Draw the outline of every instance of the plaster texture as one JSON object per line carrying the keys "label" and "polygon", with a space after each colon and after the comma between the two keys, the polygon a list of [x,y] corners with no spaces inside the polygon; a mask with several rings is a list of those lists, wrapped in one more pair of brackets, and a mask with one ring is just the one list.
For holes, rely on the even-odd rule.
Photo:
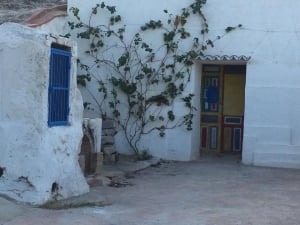
{"label": "plaster texture", "polygon": [[[52,199],[60,199],[89,192],[89,188],[81,171],[78,163],[82,134],[82,97],[76,85],[76,44],[72,41],[55,36],[51,36],[47,33],[13,23],[7,23],[0,26],[0,101],[0,144],[1,148],[0,167],[4,169],[4,173],[0,178],[0,193],[20,201],[35,204],[40,204]],[[51,42],[70,47],[72,54],[71,77],[70,81],[69,124],[65,126],[48,127],[48,101],[49,67]]]}
{"label": "plaster texture", "polygon": [[[215,42],[215,47],[206,51],[207,55],[241,55],[250,56],[251,60],[247,64],[245,95],[245,107],[243,149],[243,163],[253,165],[260,165],[282,167],[300,168],[300,120],[299,116],[300,106],[297,97],[300,93],[299,82],[300,65],[299,26],[300,15],[297,10],[300,6],[300,2],[292,0],[278,0],[274,1],[246,0],[241,1],[231,0],[224,2],[217,0],[210,0],[203,8],[210,27],[209,38],[214,39],[219,35],[223,36],[225,27],[243,24],[242,28],[222,37],[221,40]],[[167,159],[186,160],[191,160],[199,157],[200,141],[200,96],[201,66],[206,63],[223,64],[236,64],[241,62],[231,61],[199,61],[195,65],[187,92],[195,94],[195,105],[199,110],[194,119],[194,128],[192,132],[188,132],[179,129],[171,132],[167,132],[165,138],[161,139],[155,135],[150,135],[141,141],[141,145],[150,151],[153,155]],[[178,1],[167,0],[162,2],[157,0],[153,1],[130,0],[130,9],[128,3],[114,0],[109,2],[110,5],[116,5],[118,13],[122,16],[123,21],[129,34],[125,39],[139,30],[140,26],[151,19],[163,19],[168,16],[163,13],[163,9],[167,9],[172,13],[178,13],[180,9],[192,2],[188,0]],[[80,7],[80,15],[83,21],[88,21],[90,10],[98,2],[94,0],[83,4],[80,0],[68,0],[69,7]],[[199,36],[200,25],[198,18],[192,18],[187,27],[192,36]],[[116,137],[116,145],[119,151],[127,153],[129,148],[119,132]],[[154,47],[161,42],[157,35],[147,37]],[[83,58],[86,45],[79,40],[79,55]],[[84,99],[88,101],[93,102],[88,93],[82,90]],[[176,114],[182,114],[182,108],[175,106]],[[97,112],[88,112],[90,117],[97,117]],[[97,93],[96,87],[90,87],[91,92]],[[103,21],[99,18],[91,22]]]}

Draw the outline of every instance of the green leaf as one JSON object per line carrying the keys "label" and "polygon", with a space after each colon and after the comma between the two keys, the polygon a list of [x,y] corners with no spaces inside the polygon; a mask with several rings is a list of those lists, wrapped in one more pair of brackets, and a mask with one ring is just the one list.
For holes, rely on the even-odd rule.
{"label": "green leaf", "polygon": [[174,111],[168,111],[168,118],[170,121],[174,121],[175,120],[175,116],[173,112]]}
{"label": "green leaf", "polygon": [[124,66],[127,62],[129,58],[129,53],[127,52],[123,54],[118,60],[118,64],[119,68],[120,66]]}
{"label": "green leaf", "polygon": [[82,86],[85,87],[86,85],[86,80],[84,75],[78,75],[77,78],[77,84]]}
{"label": "green leaf", "polygon": [[161,131],[159,134],[160,137],[164,137],[165,136],[165,132]]}
{"label": "green leaf", "polygon": [[112,14],[114,14],[116,11],[116,7],[114,6],[106,6],[107,10]]}
{"label": "green leaf", "polygon": [[104,44],[102,40],[99,40],[96,45],[98,47],[103,47],[104,45]]}
{"label": "green leaf", "polygon": [[144,79],[145,75],[144,74],[140,74],[135,77],[136,80],[140,80]]}
{"label": "green leaf", "polygon": [[96,7],[92,9],[92,14],[97,14],[97,7]]}
{"label": "green leaf", "polygon": [[236,29],[235,28],[235,27],[228,26],[225,30],[226,33],[228,33]]}
{"label": "green leaf", "polygon": [[175,36],[175,32],[173,31],[171,31],[167,33],[164,33],[164,40],[165,42],[169,42],[173,41],[173,40]]}
{"label": "green leaf", "polygon": [[156,118],[152,115],[149,115],[149,119],[150,121],[154,121],[155,119]]}
{"label": "green leaf", "polygon": [[159,120],[162,121],[164,121],[165,118],[163,116],[159,116]]}

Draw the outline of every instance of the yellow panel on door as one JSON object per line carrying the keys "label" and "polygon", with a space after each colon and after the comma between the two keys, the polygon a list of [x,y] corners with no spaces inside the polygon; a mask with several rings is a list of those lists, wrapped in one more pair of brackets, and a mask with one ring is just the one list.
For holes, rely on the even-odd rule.
{"label": "yellow panel on door", "polygon": [[224,115],[228,115],[243,116],[244,112],[244,108],[245,88],[245,75],[241,74],[225,74],[224,77],[224,92],[223,113]]}

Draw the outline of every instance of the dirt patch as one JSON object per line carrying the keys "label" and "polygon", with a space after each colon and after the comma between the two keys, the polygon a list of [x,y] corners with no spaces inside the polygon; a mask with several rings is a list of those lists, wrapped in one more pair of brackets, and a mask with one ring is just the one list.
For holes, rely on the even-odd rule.
{"label": "dirt patch", "polygon": [[5,22],[10,22],[23,23],[24,20],[30,16],[35,12],[40,9],[58,5],[66,4],[68,0],[1,0],[0,9],[0,24],[4,23]]}
{"label": "dirt patch", "polygon": [[109,185],[110,187],[119,188],[129,186],[133,186],[133,184],[129,182],[128,181],[126,178],[122,177],[116,177],[112,179],[110,184]]}

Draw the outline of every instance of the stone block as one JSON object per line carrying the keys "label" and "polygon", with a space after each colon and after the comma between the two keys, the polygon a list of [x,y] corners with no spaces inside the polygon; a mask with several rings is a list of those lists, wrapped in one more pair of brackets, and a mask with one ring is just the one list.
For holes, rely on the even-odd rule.
{"label": "stone block", "polygon": [[115,155],[116,157],[116,151],[114,146],[110,145],[109,146],[105,146],[103,147],[104,159],[107,162],[115,162],[116,160]]}
{"label": "stone block", "polygon": [[111,128],[109,129],[103,129],[102,132],[102,136],[113,136],[117,133],[115,129]]}
{"label": "stone block", "polygon": [[113,146],[108,145],[110,146],[104,146],[103,149],[104,154],[113,154],[115,151],[115,147]]}
{"label": "stone block", "polygon": [[108,119],[104,120],[102,122],[102,129],[114,129],[115,128],[115,124],[114,120]]}
{"label": "stone block", "polygon": [[113,145],[114,143],[114,137],[112,136],[102,136],[102,141],[101,139],[102,145]]}

